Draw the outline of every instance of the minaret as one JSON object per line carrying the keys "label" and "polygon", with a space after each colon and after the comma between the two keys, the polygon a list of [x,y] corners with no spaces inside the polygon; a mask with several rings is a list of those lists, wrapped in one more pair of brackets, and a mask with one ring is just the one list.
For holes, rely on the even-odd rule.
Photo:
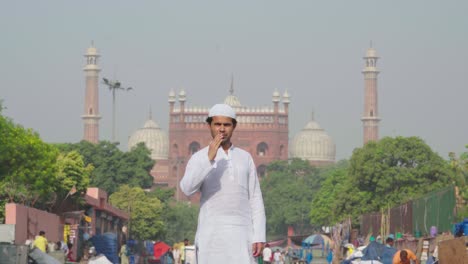
{"label": "minaret", "polygon": [[279,110],[280,94],[276,89],[273,93],[272,97],[272,101],[274,106],[274,121],[275,125],[278,125],[279,119]]}
{"label": "minaret", "polygon": [[378,58],[376,50],[371,47],[367,50],[366,55],[363,59],[365,60],[365,67],[362,72],[364,76],[364,111],[363,115],[361,119],[363,123],[363,141],[364,145],[370,141],[377,141],[379,138],[378,127],[380,119],[378,113],[378,105],[377,82],[377,77],[379,73],[376,66]]}
{"label": "minaret", "polygon": [[183,89],[179,92],[178,101],[179,99],[180,109],[180,122],[183,123],[185,122],[185,109],[186,93],[184,89]]}
{"label": "minaret", "polygon": [[101,117],[99,114],[99,99],[98,84],[100,68],[97,64],[98,60],[100,56],[97,52],[97,50],[92,43],[84,56],[86,59],[86,65],[84,68],[86,84],[85,96],[84,113],[82,117],[84,124],[84,134],[83,139],[92,143],[98,143],[99,139],[99,120]]}
{"label": "minaret", "polygon": [[288,90],[286,90],[283,95],[283,99],[284,109],[285,113],[288,114],[290,101],[290,96],[287,91]]}
{"label": "minaret", "polygon": [[169,121],[170,123],[173,122],[173,115],[172,115],[174,111],[174,105],[176,101],[176,95],[174,91],[174,90],[171,89],[170,93],[169,91],[169,96],[168,100],[169,104]]}

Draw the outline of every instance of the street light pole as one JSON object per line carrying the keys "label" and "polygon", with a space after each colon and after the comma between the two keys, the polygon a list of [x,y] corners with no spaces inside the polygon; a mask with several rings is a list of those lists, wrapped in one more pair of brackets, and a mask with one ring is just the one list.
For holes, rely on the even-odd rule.
{"label": "street light pole", "polygon": [[116,140],[116,130],[115,126],[116,120],[115,114],[116,116],[116,91],[119,90],[129,91],[133,89],[132,87],[128,87],[124,88],[118,80],[111,80],[104,78],[103,79],[103,84],[107,86],[108,88],[112,93],[113,100],[112,107],[112,139],[114,143]]}

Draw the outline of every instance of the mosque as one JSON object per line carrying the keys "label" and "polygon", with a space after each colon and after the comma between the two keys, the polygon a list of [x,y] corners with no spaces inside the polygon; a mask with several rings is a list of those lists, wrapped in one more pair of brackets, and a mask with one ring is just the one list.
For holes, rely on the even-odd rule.
{"label": "mosque", "polygon": [[[266,166],[271,162],[277,160],[287,160],[291,158],[299,158],[307,161],[314,166],[326,166],[335,162],[336,148],[333,140],[312,116],[311,120],[290,141],[289,128],[289,105],[292,99],[286,90],[282,95],[276,90],[271,94],[272,106],[244,106],[234,92],[233,79],[229,91],[223,102],[231,106],[236,110],[238,124],[232,139],[234,144],[250,152],[257,167],[257,172],[260,177],[264,177],[266,173]],[[142,142],[151,150],[151,158],[156,162],[150,173],[153,177],[155,186],[178,188],[178,184],[184,173],[187,162],[194,153],[210,143],[211,138],[207,130],[205,121],[208,114],[209,107],[191,107],[186,104],[187,100],[186,92],[182,90],[176,95],[176,91],[170,90],[168,97],[169,131],[162,130],[158,123],[152,119],[151,113],[144,125],[130,136],[128,144],[129,149]],[[99,130],[98,85],[100,69],[98,65],[99,55],[96,48],[92,45],[85,54],[86,64],[84,68],[86,84],[85,95],[85,108],[82,117],[84,125],[84,140],[97,143],[99,139]],[[372,47],[366,51],[365,62],[365,67],[363,71],[365,96],[364,111],[362,118],[364,135],[364,144],[371,140],[378,141],[378,124],[380,120],[377,110],[377,76],[379,72],[376,67],[378,57]],[[176,199],[182,198],[180,191],[176,191]]]}

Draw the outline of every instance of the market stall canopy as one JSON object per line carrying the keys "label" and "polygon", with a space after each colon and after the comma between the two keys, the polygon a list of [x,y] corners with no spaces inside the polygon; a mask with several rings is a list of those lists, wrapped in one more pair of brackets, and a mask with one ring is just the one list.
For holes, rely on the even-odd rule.
{"label": "market stall canopy", "polygon": [[308,246],[322,248],[326,248],[326,247],[330,248],[333,246],[333,242],[328,236],[320,234],[316,234],[309,236],[302,241],[302,244],[304,244]]}
{"label": "market stall canopy", "polygon": [[303,240],[309,236],[310,235],[295,235],[293,236],[288,236],[294,244],[294,245],[299,246],[301,246]]}
{"label": "market stall canopy", "polygon": [[170,248],[170,246],[165,243],[161,241],[155,243],[153,248],[154,250],[154,256],[157,260],[158,259],[167,252]]}

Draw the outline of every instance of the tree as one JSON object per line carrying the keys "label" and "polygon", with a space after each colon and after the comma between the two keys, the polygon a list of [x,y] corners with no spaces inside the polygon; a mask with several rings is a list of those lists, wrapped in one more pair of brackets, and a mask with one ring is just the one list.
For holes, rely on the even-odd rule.
{"label": "tree", "polygon": [[126,212],[130,215],[129,228],[130,237],[142,240],[157,240],[160,236],[164,226],[162,219],[163,205],[157,198],[151,197],[142,189],[138,187],[131,187],[128,185],[121,185],[117,192],[113,193],[109,198],[110,203],[114,206]]}
{"label": "tree", "polygon": [[267,218],[268,233],[270,237],[279,236],[285,236],[288,226],[294,227],[298,233],[305,233],[310,231],[311,227],[309,217],[310,205],[315,193],[320,186],[320,181],[319,170],[311,165],[306,161],[298,159],[294,159],[289,161],[276,161],[270,164],[267,168],[267,176],[261,181],[261,185]]}
{"label": "tree", "polygon": [[129,91],[133,89],[130,87],[126,88],[122,87],[120,82],[116,80],[115,81],[106,79],[107,78],[103,78],[103,82],[109,89],[112,93],[113,102],[112,106],[112,141],[115,142],[116,140],[115,121],[115,115],[116,95],[116,91],[121,90],[125,91]]}
{"label": "tree", "polygon": [[196,232],[199,209],[198,206],[193,205],[183,202],[176,202],[167,206],[164,216],[165,229],[162,237],[160,238],[169,244],[173,244],[187,238],[193,241]]}
{"label": "tree", "polygon": [[[456,179],[456,184],[459,188],[460,195],[463,200],[462,205],[459,209],[457,213],[457,219],[461,221],[468,213],[468,152],[465,151],[458,156],[458,158],[454,152],[449,153],[449,159],[450,167],[455,175]],[[468,144],[464,147],[468,149]]]}
{"label": "tree", "polygon": [[173,199],[175,192],[175,188],[160,188],[156,187],[155,189],[148,193],[149,196],[158,198],[163,204],[168,205]]}
{"label": "tree", "polygon": [[345,212],[339,207],[340,201],[338,197],[346,192],[347,186],[351,185],[347,172],[348,168],[348,161],[342,161],[322,171],[325,180],[322,182],[320,190],[315,195],[312,201],[309,216],[310,216],[311,224],[317,226],[330,226],[339,221]]}
{"label": "tree", "polygon": [[[82,156],[75,152],[71,152],[67,154],[62,153],[55,147],[42,141],[37,133],[30,129],[26,129],[19,125],[14,123],[11,119],[2,115],[0,110],[0,205],[1,209],[0,218],[2,218],[4,205],[8,202],[13,202],[22,204],[44,210],[59,210],[66,197],[76,192],[80,194],[85,194],[89,181],[89,174],[92,169],[91,166],[84,167]],[[75,195],[69,199],[76,202],[82,202],[81,195]]]}
{"label": "tree", "polygon": [[[58,202],[55,209],[60,210],[66,199],[72,200],[73,202],[80,203],[84,202],[83,198],[89,185],[89,178],[94,168],[91,164],[85,165],[82,156],[76,151],[71,151],[71,152],[59,154],[56,164],[57,168],[57,172],[56,176],[57,182],[56,190],[54,194]],[[78,193],[78,196],[73,194]]]}
{"label": "tree", "polygon": [[111,194],[117,190],[120,185],[127,184],[133,187],[150,188],[152,184],[153,179],[149,172],[154,164],[150,157],[150,152],[143,143],[139,144],[130,151],[124,153],[118,149],[118,143],[111,143],[107,141],[100,141],[97,145],[86,141],[82,141],[75,144],[58,144],[57,147],[65,152],[76,150],[83,156],[86,167],[90,164],[95,168],[90,176],[90,185],[103,189]]}
{"label": "tree", "polygon": [[391,138],[387,137],[375,142],[371,142],[367,144],[362,148],[355,149],[351,158],[348,172],[351,183],[359,193],[362,200],[360,204],[365,207],[367,212],[375,211],[402,203],[436,189],[450,185],[454,179],[453,174],[450,170],[447,162],[434,152],[431,149],[424,141],[416,137],[401,137]]}
{"label": "tree", "polygon": [[30,129],[26,129],[19,125],[15,124],[11,120],[0,113],[0,200],[6,199],[9,202],[15,202],[31,206],[33,206],[44,197],[54,191],[56,168],[55,164],[58,152],[54,147],[42,141],[37,133]]}

